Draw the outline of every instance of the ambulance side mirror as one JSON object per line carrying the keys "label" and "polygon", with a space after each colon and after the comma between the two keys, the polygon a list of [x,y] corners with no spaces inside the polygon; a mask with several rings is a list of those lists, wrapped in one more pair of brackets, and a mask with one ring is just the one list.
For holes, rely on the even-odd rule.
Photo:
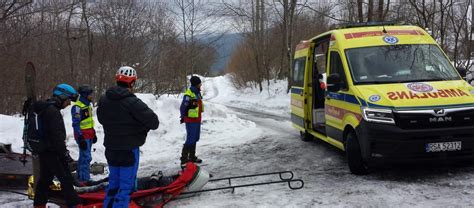
{"label": "ambulance side mirror", "polygon": [[466,79],[467,71],[465,68],[461,67],[457,67],[456,69],[463,79]]}
{"label": "ambulance side mirror", "polygon": [[338,92],[341,88],[342,84],[341,82],[341,78],[339,74],[337,73],[332,73],[334,74],[330,74],[327,78],[327,90],[330,92]]}

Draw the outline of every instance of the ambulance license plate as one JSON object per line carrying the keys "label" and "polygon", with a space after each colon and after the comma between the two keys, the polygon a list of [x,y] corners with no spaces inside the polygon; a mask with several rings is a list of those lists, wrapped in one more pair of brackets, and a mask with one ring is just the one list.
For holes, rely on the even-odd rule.
{"label": "ambulance license plate", "polygon": [[461,141],[453,141],[455,142],[450,142],[432,143],[427,143],[425,146],[425,151],[428,152],[436,152],[453,151],[457,151],[461,150],[462,146]]}

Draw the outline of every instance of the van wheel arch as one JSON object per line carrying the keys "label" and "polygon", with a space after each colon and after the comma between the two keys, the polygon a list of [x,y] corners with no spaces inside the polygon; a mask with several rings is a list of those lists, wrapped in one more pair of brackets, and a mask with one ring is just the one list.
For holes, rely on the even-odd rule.
{"label": "van wheel arch", "polygon": [[346,125],[343,132],[343,142],[342,140],[344,147],[346,147],[347,137],[347,136],[350,132],[354,132],[357,136],[355,129],[350,125]]}
{"label": "van wheel arch", "polygon": [[343,139],[344,148],[346,153],[346,157],[350,171],[354,174],[357,175],[365,175],[369,173],[369,170],[365,162],[363,161],[361,153],[361,149],[357,133],[356,132],[351,126],[346,126],[343,133],[344,136]]}

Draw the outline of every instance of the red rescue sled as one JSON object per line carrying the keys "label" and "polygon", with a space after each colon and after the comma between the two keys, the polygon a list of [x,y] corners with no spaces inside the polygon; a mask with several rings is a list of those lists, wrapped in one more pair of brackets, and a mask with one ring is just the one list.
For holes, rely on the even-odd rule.
{"label": "red rescue sled", "polygon": [[[199,167],[193,163],[189,162],[179,176],[170,184],[163,187],[159,187],[143,190],[139,190],[133,193],[132,193],[129,207],[134,208],[145,207],[162,207],[185,190],[195,191],[201,189],[209,179],[209,174],[204,171],[200,171]],[[79,195],[83,202],[83,204],[78,206],[84,208],[99,208],[103,207],[103,201],[106,193],[103,190],[99,192],[89,193],[84,193]],[[191,185],[195,185],[192,188]]]}

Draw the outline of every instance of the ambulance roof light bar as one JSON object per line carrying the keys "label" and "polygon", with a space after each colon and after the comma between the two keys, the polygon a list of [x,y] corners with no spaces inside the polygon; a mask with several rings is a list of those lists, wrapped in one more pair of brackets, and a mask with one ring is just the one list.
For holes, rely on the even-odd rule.
{"label": "ambulance roof light bar", "polygon": [[379,26],[390,26],[399,25],[403,25],[405,24],[401,22],[391,21],[388,21],[384,22],[363,22],[359,23],[353,22],[355,23],[349,23],[341,24],[341,25],[336,28],[338,29],[342,29],[355,28],[362,27]]}

